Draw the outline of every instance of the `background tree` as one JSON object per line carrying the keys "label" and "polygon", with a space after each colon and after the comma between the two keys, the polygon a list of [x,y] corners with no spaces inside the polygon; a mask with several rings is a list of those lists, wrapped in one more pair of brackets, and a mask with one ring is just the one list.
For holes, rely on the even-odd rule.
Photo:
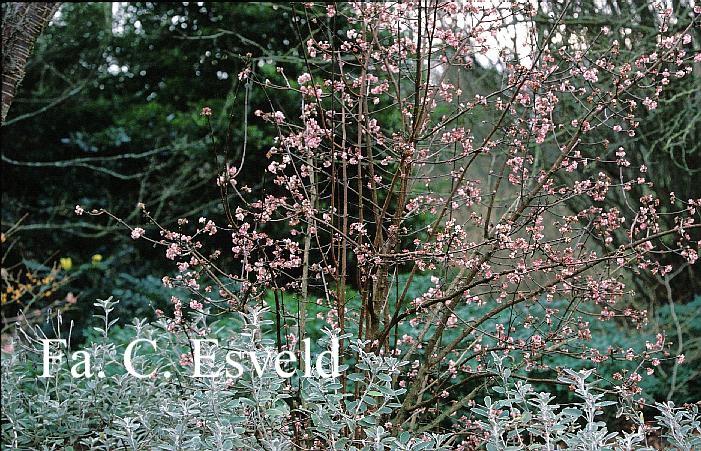
{"label": "background tree", "polygon": [[36,41],[43,30],[60,6],[60,2],[5,2],[2,7],[2,51],[3,55],[2,62],[3,69],[2,86],[2,122],[4,123],[9,108],[15,96],[16,91],[25,74],[25,67],[28,61]]}
{"label": "background tree", "polygon": [[[152,314],[152,306],[169,299],[155,276],[165,270],[163,263],[147,256],[154,251],[134,249],[132,240],[114,233],[117,223],[96,224],[73,216],[75,203],[91,208],[108,206],[131,220],[140,217],[136,205],[142,201],[154,207],[152,213],[165,224],[173,224],[180,216],[191,214],[218,215],[218,190],[210,182],[224,157],[222,144],[217,157],[211,139],[226,142],[230,160],[241,159],[245,134],[249,162],[262,161],[271,136],[270,127],[252,115],[244,128],[245,114],[268,102],[257,93],[247,93],[240,87],[236,75],[246,63],[268,71],[272,60],[289,69],[300,61],[287,6],[264,4],[216,4],[143,2],[127,4],[113,11],[110,3],[67,3],[40,39],[9,117],[3,127],[2,169],[3,173],[3,231],[25,218],[13,231],[15,243],[4,263],[15,272],[27,261],[41,266],[46,273],[59,258],[72,259],[73,284],[53,293],[59,298],[73,292],[81,300],[108,293],[124,298],[123,309]],[[246,175],[253,188],[260,191],[266,182],[262,164],[252,164]],[[212,137],[197,113],[204,103],[217,110]],[[287,97],[280,95],[274,100],[284,106]],[[13,308],[6,307],[3,313],[13,318]],[[75,308],[74,315],[86,314]],[[102,260],[93,263],[95,254]]]}

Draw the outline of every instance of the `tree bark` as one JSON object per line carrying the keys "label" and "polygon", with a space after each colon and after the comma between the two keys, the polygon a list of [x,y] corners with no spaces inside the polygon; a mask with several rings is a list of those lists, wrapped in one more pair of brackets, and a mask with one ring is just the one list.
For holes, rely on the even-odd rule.
{"label": "tree bark", "polygon": [[9,2],[3,7],[2,24],[2,95],[1,118],[4,124],[10,106],[15,96],[18,87],[25,75],[25,69],[33,48],[39,36],[59,8],[61,2],[38,2],[34,3],[26,2]]}

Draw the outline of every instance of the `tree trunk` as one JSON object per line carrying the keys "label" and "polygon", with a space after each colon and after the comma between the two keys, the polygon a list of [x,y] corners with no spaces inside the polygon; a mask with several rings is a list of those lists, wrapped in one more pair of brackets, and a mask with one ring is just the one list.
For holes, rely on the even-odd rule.
{"label": "tree trunk", "polygon": [[2,97],[1,118],[4,123],[10,106],[15,96],[17,89],[25,74],[25,68],[33,48],[39,36],[60,6],[60,2],[47,3],[43,2],[32,3],[28,2],[8,2],[3,8],[2,25]]}

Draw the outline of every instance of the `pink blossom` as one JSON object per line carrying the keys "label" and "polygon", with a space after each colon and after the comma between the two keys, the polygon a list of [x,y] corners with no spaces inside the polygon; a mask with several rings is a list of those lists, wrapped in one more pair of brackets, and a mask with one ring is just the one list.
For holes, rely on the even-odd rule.
{"label": "pink blossom", "polygon": [[297,82],[301,85],[310,81],[311,81],[312,78],[310,74],[305,72],[306,73],[304,73],[298,77]]}
{"label": "pink blossom", "polygon": [[217,228],[214,222],[210,220],[209,220],[203,229],[203,231],[208,233],[211,236],[217,233]]}
{"label": "pink blossom", "polygon": [[138,239],[144,235],[145,234],[145,230],[144,229],[140,227],[137,227],[133,229],[131,233],[131,238],[134,239]]}
{"label": "pink blossom", "polygon": [[244,80],[249,78],[251,71],[252,70],[248,67],[246,68],[238,74],[238,79],[240,80]]}
{"label": "pink blossom", "polygon": [[182,251],[180,247],[177,244],[173,243],[171,244],[170,244],[166,252],[166,257],[169,259],[174,260],[177,256],[181,255]]}
{"label": "pink blossom", "polygon": [[595,68],[591,68],[586,70],[585,70],[583,74],[584,79],[590,82],[594,83],[598,81],[598,74],[597,76],[598,70]]}
{"label": "pink blossom", "polygon": [[657,106],[657,102],[654,101],[647,97],[642,101],[643,105],[647,107],[648,110],[654,110]]}
{"label": "pink blossom", "polygon": [[183,367],[192,365],[193,361],[191,355],[186,353],[184,353],[180,355],[179,363]]}

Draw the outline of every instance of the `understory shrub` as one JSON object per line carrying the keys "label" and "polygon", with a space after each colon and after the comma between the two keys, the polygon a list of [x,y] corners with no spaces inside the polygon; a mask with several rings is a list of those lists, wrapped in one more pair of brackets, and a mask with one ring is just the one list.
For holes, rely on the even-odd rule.
{"label": "understory shrub", "polygon": [[[14,351],[2,359],[2,441],[5,447],[16,449],[115,449],[288,450],[295,441],[309,444],[309,449],[422,450],[474,449],[484,447],[488,450],[557,449],[595,450],[618,449],[649,449],[648,438],[661,436],[669,448],[690,451],[701,445],[701,416],[697,405],[682,410],[670,402],[654,404],[659,413],[652,424],[643,418],[638,405],[629,397],[615,398],[588,379],[592,371],[564,370],[558,381],[574,390],[576,401],[563,405],[553,403],[554,395],[535,391],[532,384],[513,377],[506,357],[492,352],[489,367],[494,397],[488,394],[466,414],[474,426],[471,437],[459,434],[414,433],[394,430],[385,421],[399,406],[405,390],[396,386],[397,377],[407,372],[407,363],[393,357],[366,352],[367,343],[346,336],[338,337],[348,342],[349,354],[357,353],[359,361],[339,367],[360,395],[342,394],[340,378],[303,377],[300,369],[292,379],[283,379],[270,370],[259,376],[254,367],[242,360],[242,378],[193,378],[190,345],[187,334],[168,332],[166,320],[150,323],[136,319],[127,328],[115,327],[116,318],[110,316],[117,302],[110,299],[96,302],[100,324],[86,349],[91,355],[92,378],[76,378],[71,374],[69,349],[61,363],[50,366],[52,377],[42,378],[42,341],[46,336],[38,326],[28,327],[13,341]],[[210,349],[216,356],[222,349],[256,353],[260,357],[277,350],[266,328],[272,324],[266,308],[252,308],[234,323],[210,323],[208,338],[219,338],[222,348]],[[159,348],[140,350],[132,362],[135,369],[145,374],[158,366],[158,376],[139,379],[125,372],[122,362],[125,345],[137,338],[154,340]],[[607,408],[628,419],[631,431],[611,431],[601,419]],[[203,375],[214,371],[223,357],[219,354],[217,360],[201,359]],[[318,349],[326,349],[334,332],[326,329]],[[310,427],[300,428],[299,414],[311,417]],[[61,338],[61,316],[56,320],[54,331]],[[165,380],[163,370],[169,370],[173,376]],[[204,321],[204,314],[192,321]],[[103,370],[104,377],[94,376]]]}
{"label": "understory shrub", "polygon": [[[47,338],[38,326],[24,331],[14,343],[14,351],[2,359],[2,386],[3,444],[13,449],[214,449],[290,450],[292,437],[297,433],[315,449],[447,449],[448,435],[428,434],[412,437],[407,434],[391,435],[381,419],[399,406],[397,400],[404,390],[393,388],[392,379],[404,364],[397,359],[364,352],[364,342],[350,342],[350,348],[359,354],[358,369],[368,370],[369,380],[353,379],[363,387],[363,396],[355,399],[341,395],[339,380],[314,377],[282,379],[274,371],[265,371],[260,378],[252,366],[244,364],[244,375],[239,378],[192,378],[187,335],[168,332],[166,320],[150,324],[136,318],[126,329],[112,327],[117,319],[109,316],[117,303],[109,299],[95,303],[103,312],[98,316],[103,325],[95,328],[99,335],[87,348],[92,357],[93,378],[78,379],[71,375],[68,349],[61,365],[53,365],[52,377],[42,378],[42,339]],[[274,341],[265,337],[264,328],[273,323],[264,316],[266,309],[253,309],[240,316],[238,331],[210,324],[208,338],[219,338],[227,350],[252,351],[263,357],[273,349]],[[156,352],[140,352],[133,360],[134,368],[147,374],[152,367],[170,370],[173,375],[167,380],[160,376],[139,379],[125,372],[122,361],[125,345],[136,338],[146,338],[159,343]],[[299,411],[310,414],[314,426],[302,430],[294,418]],[[362,438],[355,440],[346,431],[363,430]],[[292,384],[299,385],[301,396],[292,398]],[[62,321],[60,315],[54,329],[59,339]],[[329,333],[318,342],[323,349],[328,342]],[[202,372],[206,374],[213,368],[203,366]],[[103,378],[95,376],[100,370],[106,374]]]}

